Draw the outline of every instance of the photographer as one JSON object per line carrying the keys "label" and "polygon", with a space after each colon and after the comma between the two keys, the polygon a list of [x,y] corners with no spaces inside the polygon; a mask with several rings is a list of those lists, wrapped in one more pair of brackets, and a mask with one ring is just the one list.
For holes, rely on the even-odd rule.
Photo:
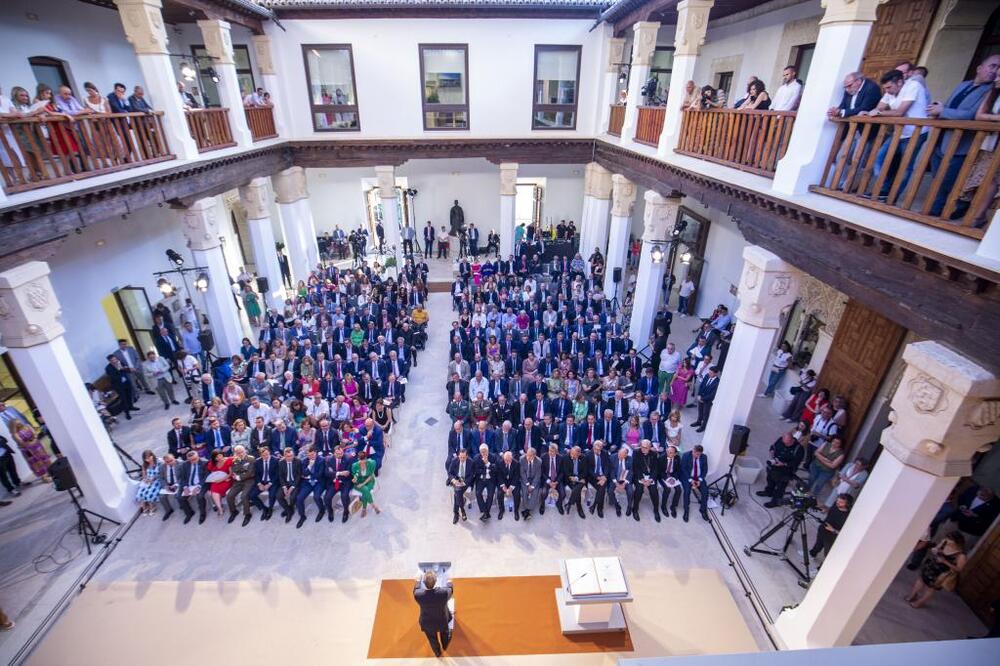
{"label": "photographer", "polygon": [[793,437],[791,432],[786,432],[773,444],[770,450],[771,458],[767,463],[767,484],[764,490],[756,491],[758,496],[772,498],[764,506],[768,508],[774,508],[781,505],[786,486],[793,477],[804,456],[803,446]]}
{"label": "photographer", "polygon": [[822,550],[824,557],[828,555],[839,533],[843,528],[853,504],[853,497],[844,493],[838,496],[833,507],[828,511],[825,520],[819,525],[814,546],[810,549],[809,553],[813,558],[817,557]]}

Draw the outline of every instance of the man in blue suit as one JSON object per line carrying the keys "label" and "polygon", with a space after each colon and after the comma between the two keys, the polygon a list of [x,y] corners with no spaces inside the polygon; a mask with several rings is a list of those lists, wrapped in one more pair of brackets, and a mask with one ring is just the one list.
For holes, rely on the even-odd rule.
{"label": "man in blue suit", "polygon": [[382,428],[376,424],[372,418],[367,418],[359,433],[364,444],[361,447],[367,449],[369,459],[374,459],[376,467],[375,475],[378,475],[384,456],[385,451],[384,442],[384,434]]}
{"label": "man in blue suit", "polygon": [[205,437],[205,444],[209,450],[221,450],[228,455],[231,445],[231,431],[229,427],[221,424],[217,418],[211,418],[209,421],[209,429],[204,433]]}
{"label": "man in blue suit", "polygon": [[496,434],[489,426],[486,420],[477,422],[476,427],[473,431],[471,438],[471,443],[473,447],[477,448],[483,444],[487,445],[491,454],[498,454],[496,438]]}
{"label": "man in blue suit", "polygon": [[296,506],[299,517],[296,527],[301,528],[306,520],[305,509],[305,501],[311,494],[319,510],[315,520],[319,522],[325,514],[325,506],[323,500],[323,493],[325,489],[324,474],[324,460],[318,457],[315,449],[310,449],[301,465],[301,472],[296,499]]}
{"label": "man in blue suit", "polygon": [[341,499],[342,509],[341,523],[345,522],[349,519],[350,493],[352,485],[351,463],[344,455],[343,446],[337,445],[334,449],[333,454],[325,459],[324,470],[325,487],[324,504],[330,523],[334,520],[334,515],[333,503],[335,496],[339,495]]}
{"label": "man in blue suit", "polygon": [[681,460],[681,482],[683,486],[683,520],[688,523],[691,494],[692,490],[697,490],[698,494],[701,516],[706,521],[710,521],[707,511],[708,493],[706,476],[708,472],[708,459],[704,452],[702,445],[698,444],[689,451],[683,454]]}
{"label": "man in blue suit", "polygon": [[278,421],[275,429],[271,431],[270,448],[275,455],[280,454],[286,448],[290,448],[297,453],[297,434],[294,428],[287,426],[284,421]]}
{"label": "man in blue suit", "polygon": [[696,395],[698,414],[697,421],[691,425],[695,428],[696,432],[703,432],[706,428],[719,383],[719,374],[717,366],[711,366],[699,386]]}
{"label": "man in blue suit", "polygon": [[[271,454],[271,449],[266,446],[261,446],[258,450],[259,456],[255,462],[255,482],[249,496],[251,502],[262,511],[261,519],[265,521],[270,519],[277,496],[278,488],[278,462]],[[260,498],[262,494],[266,494],[267,500],[265,505]]]}

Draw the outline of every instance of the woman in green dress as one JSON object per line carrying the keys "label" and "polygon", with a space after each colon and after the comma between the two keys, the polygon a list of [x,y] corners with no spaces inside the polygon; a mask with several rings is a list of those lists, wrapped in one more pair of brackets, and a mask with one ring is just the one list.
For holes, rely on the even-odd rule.
{"label": "woman in green dress", "polygon": [[262,312],[257,294],[252,289],[248,283],[244,288],[243,298],[246,311],[251,324],[255,327],[259,325]]}
{"label": "woman in green dress", "polygon": [[367,516],[367,506],[371,505],[377,515],[382,512],[374,502],[372,492],[375,482],[375,464],[368,459],[366,450],[360,450],[357,455],[357,459],[352,466],[352,478],[354,489],[359,492],[362,505],[362,517]]}

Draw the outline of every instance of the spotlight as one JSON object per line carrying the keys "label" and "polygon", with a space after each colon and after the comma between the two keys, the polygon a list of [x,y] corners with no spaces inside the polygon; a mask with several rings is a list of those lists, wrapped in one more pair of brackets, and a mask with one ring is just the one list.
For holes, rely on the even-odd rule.
{"label": "spotlight", "polygon": [[682,263],[686,264],[690,263],[690,262],[692,258],[692,254],[689,252],[684,252],[681,256],[680,258]]}
{"label": "spotlight", "polygon": [[207,74],[214,83],[219,83],[220,79],[219,75],[213,67],[209,67],[206,72]]}
{"label": "spotlight", "polygon": [[179,254],[171,249],[167,249],[165,253],[169,261],[170,261],[178,267],[183,266],[185,259]]}
{"label": "spotlight", "polygon": [[180,71],[182,75],[186,80],[190,81],[194,80],[196,76],[196,72],[192,66],[186,62],[180,62]]}
{"label": "spotlight", "polygon": [[170,283],[171,282],[162,276],[157,282],[157,286],[160,291],[164,297],[169,297],[175,294],[175,287]]}
{"label": "spotlight", "polygon": [[651,251],[651,258],[653,262],[658,264],[662,262],[663,258],[663,252],[662,248],[658,245],[654,245]]}
{"label": "spotlight", "polygon": [[201,292],[207,292],[209,284],[209,279],[207,273],[201,272],[197,277],[194,283],[196,289]]}

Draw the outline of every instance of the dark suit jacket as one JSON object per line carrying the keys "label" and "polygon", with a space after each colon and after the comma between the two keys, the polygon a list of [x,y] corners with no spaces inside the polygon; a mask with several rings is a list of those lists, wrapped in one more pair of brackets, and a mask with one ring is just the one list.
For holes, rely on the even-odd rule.
{"label": "dark suit jacket", "polygon": [[284,437],[278,429],[274,429],[271,434],[270,445],[272,452],[280,455],[284,448],[289,447],[297,450],[297,433],[293,428],[287,427],[284,432]]}
{"label": "dark suit jacket", "polygon": [[595,486],[598,480],[597,475],[597,465],[596,458],[600,457],[601,474],[609,479],[613,476],[614,464],[608,452],[602,449],[599,455],[595,455],[593,451],[580,455],[587,460],[588,470],[587,480]]}
{"label": "dark suit jacket", "polygon": [[710,403],[714,401],[718,387],[719,382],[721,378],[719,377],[712,378],[707,374],[702,381],[698,388],[697,394],[703,402]]}
{"label": "dark suit jacket", "polygon": [[525,442],[527,441],[529,446],[534,447],[537,453],[542,450],[543,444],[543,435],[542,430],[536,423],[529,432],[523,426],[518,429],[517,436],[517,448],[519,453],[525,451]]}
{"label": "dark suit jacket", "polygon": [[257,458],[254,463],[255,473],[255,483],[260,484],[273,484],[278,482],[278,459],[273,456],[269,460],[267,473],[264,472],[264,462],[262,458]]}
{"label": "dark suit jacket", "polygon": [[852,95],[846,92],[843,93],[842,99],[837,108],[840,110],[842,117],[850,117],[855,116],[862,111],[870,111],[877,106],[882,97],[882,92],[880,86],[875,81],[866,78],[863,83],[852,103]]}
{"label": "dark suit jacket", "polygon": [[640,451],[635,451],[632,457],[633,463],[633,472],[637,481],[648,475],[654,481],[659,478],[659,466],[656,453],[651,450],[648,454],[644,454]]}
{"label": "dark suit jacket", "polygon": [[562,460],[564,456],[560,454],[556,454],[555,458],[556,478],[551,480],[550,475],[550,466],[551,462],[549,454],[547,453],[541,457],[542,462],[541,473],[542,482],[547,483],[552,480],[562,483],[563,481],[563,475]]}
{"label": "dark suit jacket", "polygon": [[512,459],[509,470],[506,465],[502,460],[498,460],[496,470],[497,486],[517,487],[520,482],[520,469],[517,459]]}
{"label": "dark suit jacket", "polygon": [[[477,482],[490,483],[495,484],[497,472],[497,458],[491,454],[487,456],[487,460],[483,460],[482,455],[477,455],[473,462],[474,477]],[[487,471],[489,475],[487,479]]]}
{"label": "dark suit jacket", "polygon": [[[349,487],[352,485],[351,462],[347,457],[341,457],[339,464],[339,470],[337,459],[333,456],[326,457],[323,471],[325,484],[329,488],[334,488],[337,478],[340,478],[341,490],[344,483]],[[349,472],[346,476],[337,477],[337,472]]]}
{"label": "dark suit jacket", "polygon": [[[692,452],[688,451],[681,455],[681,480],[685,485],[690,484],[694,465]],[[699,468],[700,472],[700,478],[703,484],[708,483],[705,478],[708,473],[708,467],[709,467],[707,454],[703,453],[700,458]]]}
{"label": "dark suit jacket", "polygon": [[420,608],[419,623],[422,631],[429,632],[447,632],[449,623],[451,619],[451,613],[447,605],[449,599],[452,595],[452,588],[450,584],[445,588],[436,588],[432,590],[424,589],[421,581],[417,581],[414,591],[414,598]]}
{"label": "dark suit jacket", "polygon": [[[192,464],[186,461],[181,464],[181,471],[180,484],[182,487],[188,485],[191,478]],[[204,480],[208,474],[207,465],[207,461],[203,460],[199,460],[197,464],[198,466],[198,476],[199,482],[202,487],[203,491],[208,487]]]}
{"label": "dark suit jacket", "polygon": [[292,470],[290,479],[287,469],[287,462],[282,459],[278,465],[278,481],[281,486],[286,487],[298,485],[302,475],[302,461],[297,458],[292,458]]}
{"label": "dark suit jacket", "polygon": [[[577,458],[577,472],[575,475],[573,468],[574,462],[570,455],[564,455],[562,458],[562,476],[567,484],[572,483],[571,477],[577,477],[577,483],[585,483],[589,475],[589,469],[588,460],[582,455]],[[545,468],[546,473],[549,470]]]}
{"label": "dark suit jacket", "polygon": [[457,457],[450,460],[447,466],[448,479],[447,480],[447,485],[451,486],[454,479],[458,478],[468,486],[472,485],[474,478],[474,461],[471,457],[467,459],[465,469],[465,474],[462,478],[458,476],[459,466],[459,461]]}
{"label": "dark suit jacket", "polygon": [[178,449],[184,448],[185,449],[190,448],[192,440],[190,428],[186,426],[182,426],[180,434],[180,442],[175,430],[171,428],[167,435],[168,451],[176,457],[178,454]]}

